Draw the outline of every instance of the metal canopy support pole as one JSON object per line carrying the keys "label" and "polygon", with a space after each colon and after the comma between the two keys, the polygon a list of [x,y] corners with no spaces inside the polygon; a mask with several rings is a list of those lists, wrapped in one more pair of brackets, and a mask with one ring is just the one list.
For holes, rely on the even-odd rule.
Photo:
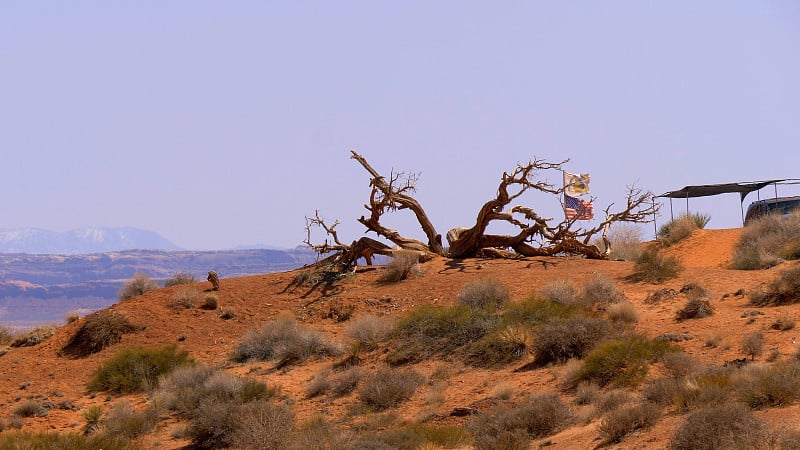
{"label": "metal canopy support pole", "polygon": [[670,196],[670,206],[671,220],[674,220],[674,216],[673,207],[672,199]]}
{"label": "metal canopy support pole", "polygon": [[776,200],[778,198],[777,187],[777,182],[774,183],[775,196]]}
{"label": "metal canopy support pole", "polygon": [[689,195],[687,191],[686,198],[686,214],[688,217],[689,213]]}
{"label": "metal canopy support pole", "polygon": [[744,219],[745,221],[743,206],[743,198],[741,202],[740,201],[740,206],[742,221],[742,226],[744,226]]}
{"label": "metal canopy support pole", "polygon": [[654,238],[657,239],[657,222],[656,224],[657,219],[655,211],[656,211],[656,203],[655,198],[652,199],[653,203],[653,213],[654,233]]}

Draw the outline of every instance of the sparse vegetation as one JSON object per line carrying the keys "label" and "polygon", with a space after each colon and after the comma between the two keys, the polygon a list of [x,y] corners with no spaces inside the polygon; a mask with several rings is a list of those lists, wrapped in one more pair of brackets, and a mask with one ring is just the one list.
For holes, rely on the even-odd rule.
{"label": "sparse vegetation", "polygon": [[41,404],[37,402],[30,400],[26,400],[14,408],[14,414],[20,417],[43,417],[48,414],[48,410]]}
{"label": "sparse vegetation", "polygon": [[748,334],[744,337],[742,341],[741,349],[743,353],[751,358],[751,360],[754,360],[756,356],[760,356],[764,352],[763,334],[759,331]]}
{"label": "sparse vegetation", "polygon": [[410,276],[420,272],[419,265],[419,256],[418,252],[409,250],[397,250],[392,253],[392,258],[387,264],[380,278],[381,282],[389,283],[398,282],[406,279]]}
{"label": "sparse vegetation", "polygon": [[662,243],[666,245],[673,245],[687,238],[696,230],[705,228],[711,218],[707,215],[700,213],[688,213],[668,222],[659,228],[657,235]]}
{"label": "sparse vegetation", "polygon": [[475,309],[495,310],[504,306],[510,299],[510,294],[507,287],[497,280],[491,279],[479,279],[466,284],[459,293],[457,299],[459,304],[463,304]]}
{"label": "sparse vegetation", "polygon": [[793,329],[795,326],[795,321],[791,317],[786,314],[783,314],[775,318],[775,320],[771,323],[770,328],[775,330],[782,331],[787,331]]}
{"label": "sparse vegetation", "polygon": [[632,324],[638,322],[638,313],[635,306],[630,301],[625,301],[613,304],[607,307],[607,312],[608,318],[616,322],[620,322]]}
{"label": "sparse vegetation", "polygon": [[611,227],[608,237],[612,245],[611,253],[608,259],[615,260],[633,261],[638,257],[642,250],[641,230],[636,225],[625,223],[614,223]]}
{"label": "sparse vegetation", "polygon": [[655,340],[651,341],[639,336],[634,336],[605,342],[599,345],[587,355],[580,369],[575,373],[570,381],[575,384],[581,381],[592,381],[603,387],[610,384],[617,386],[634,386],[640,383],[647,374],[650,362],[657,360],[663,356],[666,352],[671,350],[668,342]]}
{"label": "sparse vegetation", "polygon": [[26,347],[35,346],[43,342],[53,336],[55,330],[51,327],[46,326],[44,327],[38,327],[27,332],[16,335],[10,345],[12,347]]}
{"label": "sparse vegetation", "polygon": [[714,309],[708,300],[703,298],[690,298],[684,306],[684,307],[676,312],[676,321],[682,321],[690,319],[709,317],[714,314]]}
{"label": "sparse vegetation", "polygon": [[600,273],[594,273],[583,287],[580,293],[580,303],[585,307],[591,307],[595,305],[609,305],[618,303],[625,300],[625,295],[613,282],[608,276]]}
{"label": "sparse vegetation", "polygon": [[409,399],[414,393],[423,380],[422,376],[415,371],[408,369],[397,369],[384,367],[379,369],[374,373],[364,377],[358,390],[359,399],[366,404],[378,410],[382,410],[393,407]]}
{"label": "sparse vegetation", "polygon": [[543,365],[553,362],[561,363],[573,358],[582,358],[600,342],[606,338],[611,329],[610,324],[605,319],[576,316],[562,321],[542,325],[537,328],[533,346],[536,364]]}
{"label": "sparse vegetation", "polygon": [[149,276],[143,273],[136,273],[132,279],[125,283],[118,295],[119,300],[124,301],[160,288],[159,284],[151,280]]}
{"label": "sparse vegetation", "polygon": [[122,402],[115,405],[106,417],[101,421],[102,425],[103,433],[109,436],[119,437],[123,437],[127,439],[134,439],[150,432],[154,427],[160,418],[160,413],[156,407],[149,406],[138,412],[134,410],[130,404],[126,402]]}
{"label": "sparse vegetation", "polygon": [[232,360],[238,362],[245,362],[251,360],[270,361],[278,358],[280,366],[303,361],[313,356],[336,356],[342,353],[340,346],[330,341],[321,332],[307,328],[297,323],[294,318],[287,314],[283,314],[274,321],[267,322],[259,329],[249,331],[239,344],[234,348]]}
{"label": "sparse vegetation", "polygon": [[511,407],[504,405],[495,406],[468,423],[468,428],[473,435],[475,448],[479,450],[490,449],[528,449],[531,439],[548,436],[563,429],[573,421],[574,417],[568,405],[564,403],[558,395],[553,393],[532,396],[517,406]]}
{"label": "sparse vegetation", "polygon": [[633,281],[640,281],[652,283],[661,283],[677,276],[679,272],[683,269],[682,265],[677,258],[670,256],[665,256],[653,248],[651,248],[643,251],[639,257],[635,260],[634,273],[628,278]]}
{"label": "sparse vegetation", "polygon": [[90,390],[107,390],[124,393],[131,393],[155,386],[159,377],[182,365],[190,364],[191,360],[186,351],[180,350],[174,345],[167,345],[159,348],[135,347],[119,351],[95,371],[89,385]]}
{"label": "sparse vegetation", "polygon": [[373,314],[363,314],[350,321],[346,327],[346,331],[349,337],[355,341],[363,348],[367,350],[373,349],[391,333],[394,328],[394,322],[390,317],[371,315]]}
{"label": "sparse vegetation", "polygon": [[638,430],[651,427],[657,422],[661,415],[659,407],[653,403],[646,402],[627,406],[608,412],[603,418],[598,428],[603,439],[607,443],[615,443],[620,441],[629,434]]}
{"label": "sparse vegetation", "polygon": [[209,293],[203,297],[203,302],[201,308],[205,310],[215,310],[219,307],[217,294]]}
{"label": "sparse vegetation", "polygon": [[764,269],[778,264],[784,260],[800,258],[800,220],[800,213],[796,212],[787,217],[779,215],[766,215],[749,224],[745,229],[734,249],[732,268],[744,270]]}
{"label": "sparse vegetation", "polygon": [[176,308],[182,308],[189,309],[194,308],[196,303],[200,300],[202,294],[199,289],[189,286],[182,285],[176,289],[172,296],[172,306]]}
{"label": "sparse vegetation", "polygon": [[800,265],[795,267],[782,271],[780,276],[769,284],[765,289],[753,292],[750,297],[750,303],[755,306],[778,305],[794,304],[800,301]]}
{"label": "sparse vegetation", "polygon": [[750,365],[742,369],[732,378],[734,388],[741,400],[753,408],[784,406],[794,403],[800,398],[800,360],[779,362],[766,366]]}
{"label": "sparse vegetation", "polygon": [[84,321],[76,332],[62,349],[65,354],[74,357],[81,357],[96,353],[109,346],[120,342],[124,334],[141,330],[142,328],[134,325],[124,316],[113,310],[101,310],[85,317]]}
{"label": "sparse vegetation", "polygon": [[164,282],[164,287],[169,287],[186,284],[191,284],[197,282],[196,278],[192,275],[188,273],[184,272],[178,272]]}
{"label": "sparse vegetation", "polygon": [[38,432],[17,432],[0,434],[0,448],[17,450],[38,449],[81,450],[134,450],[138,447],[125,439],[103,435],[99,436],[87,436],[70,433]]}
{"label": "sparse vegetation", "polygon": [[558,279],[547,283],[541,288],[540,293],[543,298],[549,301],[561,304],[567,306],[581,306],[578,301],[578,291],[575,285],[572,281],[564,279]]}
{"label": "sparse vegetation", "polygon": [[755,416],[752,411],[743,405],[733,404],[726,404],[706,408],[690,414],[674,434],[669,443],[670,450],[714,450],[718,449],[747,450],[759,447],[765,435],[766,424]]}

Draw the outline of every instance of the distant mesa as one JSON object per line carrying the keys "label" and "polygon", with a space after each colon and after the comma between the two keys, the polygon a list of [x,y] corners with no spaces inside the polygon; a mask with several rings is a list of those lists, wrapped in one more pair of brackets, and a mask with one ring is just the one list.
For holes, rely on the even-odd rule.
{"label": "distant mesa", "polygon": [[168,250],[180,250],[182,249],[156,232],[129,227],[117,228],[95,227],[88,227],[61,232],[32,228],[10,229],[0,229],[0,253],[55,254],[84,254],[139,249]]}

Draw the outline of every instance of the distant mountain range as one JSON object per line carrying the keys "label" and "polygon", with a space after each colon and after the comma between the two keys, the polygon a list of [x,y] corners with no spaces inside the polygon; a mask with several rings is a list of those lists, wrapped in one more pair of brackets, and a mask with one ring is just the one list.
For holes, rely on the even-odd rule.
{"label": "distant mountain range", "polygon": [[140,249],[167,250],[181,250],[181,248],[155,232],[129,227],[117,228],[95,227],[88,227],[62,232],[58,232],[34,228],[8,229],[0,229],[0,253],[57,254],[85,254]]}

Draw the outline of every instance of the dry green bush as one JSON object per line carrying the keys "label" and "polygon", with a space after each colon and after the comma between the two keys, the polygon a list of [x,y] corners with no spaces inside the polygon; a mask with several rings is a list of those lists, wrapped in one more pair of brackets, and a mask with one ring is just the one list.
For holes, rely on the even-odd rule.
{"label": "dry green bush", "polygon": [[364,377],[358,389],[358,396],[361,401],[377,410],[383,410],[394,407],[410,399],[416,390],[423,382],[423,377],[415,371],[410,369],[396,369],[384,367]]}
{"label": "dry green bush", "polygon": [[18,450],[50,449],[65,450],[136,450],[138,446],[122,438],[107,436],[87,436],[71,433],[41,432],[17,432],[13,433],[0,433],[0,448]]}
{"label": "dry green bush", "polygon": [[364,314],[353,319],[347,324],[346,329],[348,336],[360,345],[362,349],[371,350],[377,347],[379,343],[388,337],[394,328],[394,322],[393,318],[385,316],[379,316],[371,314]]}
{"label": "dry green bush", "polygon": [[[233,432],[228,435],[217,433],[230,440],[235,448],[250,449],[271,449],[292,448],[294,421],[294,412],[288,405],[279,405],[263,400],[257,400],[235,408],[232,416],[235,421]],[[321,448],[316,446],[306,447],[306,449]],[[211,416],[209,420],[215,420]]]}
{"label": "dry green bush", "polygon": [[575,403],[578,405],[587,405],[593,403],[597,400],[599,392],[599,388],[596,384],[589,382],[582,382],[577,385],[575,392]]}
{"label": "dry green bush", "polygon": [[457,297],[458,303],[470,306],[475,309],[496,310],[504,306],[510,299],[510,294],[508,288],[498,280],[490,278],[491,279],[479,279],[468,283],[462,288]]}
{"label": "dry green bush", "polygon": [[587,355],[578,371],[573,374],[569,382],[576,385],[579,381],[592,381],[603,387],[610,384],[617,386],[636,386],[644,379],[648,372],[650,362],[658,360],[667,352],[671,350],[670,343],[657,340],[651,341],[639,336],[633,336],[605,342],[598,345]]}
{"label": "dry green bush", "polygon": [[194,308],[196,303],[200,300],[202,293],[199,289],[189,286],[181,286],[176,289],[172,296],[172,306],[176,308],[182,308],[189,309]]}
{"label": "dry green bush", "polygon": [[562,321],[541,325],[536,329],[533,350],[537,365],[545,365],[549,363],[562,363],[573,358],[582,358],[599,343],[606,339],[611,330],[609,322],[600,318],[576,316]]}
{"label": "dry green bush", "polygon": [[783,260],[800,258],[800,218],[800,212],[796,212],[786,217],[779,215],[767,215],[751,223],[746,227],[734,249],[732,268],[736,269],[750,270],[767,268],[778,264]]}
{"label": "dry green bush", "polygon": [[695,230],[705,228],[711,218],[707,215],[700,213],[691,213],[680,216],[676,219],[671,220],[658,229],[657,235],[660,241],[666,245],[672,245],[689,237]]}
{"label": "dry green bush", "polygon": [[684,307],[676,312],[676,320],[681,321],[698,318],[703,318],[711,316],[714,312],[714,308],[707,299],[695,298],[690,298],[684,306]]}
{"label": "dry green bush", "polygon": [[160,285],[156,282],[151,280],[149,276],[143,273],[136,273],[132,279],[125,283],[118,295],[119,300],[124,301],[143,294],[150,291],[155,290],[160,288]]}
{"label": "dry green bush", "polygon": [[640,281],[652,283],[661,283],[665,281],[676,277],[683,268],[679,260],[675,257],[662,255],[657,249],[651,248],[643,251],[635,261],[634,269],[634,273],[627,278],[632,281]]}
{"label": "dry green bush", "polygon": [[358,449],[367,449],[430,450],[448,448],[463,448],[469,446],[472,442],[472,437],[465,428],[458,426],[439,425],[423,423],[410,423],[381,432],[373,435],[367,436],[356,442],[349,448]]}
{"label": "dry green bush", "polygon": [[387,362],[394,365],[416,362],[435,355],[450,355],[456,350],[472,342],[478,341],[497,326],[499,319],[496,315],[483,310],[476,310],[468,306],[459,304],[449,307],[439,307],[431,305],[424,305],[414,309],[399,320],[392,335],[392,341],[394,349],[387,357]]}
{"label": "dry green bush", "polygon": [[772,281],[765,289],[753,292],[750,297],[750,303],[755,306],[778,305],[794,304],[800,301],[800,265],[795,267],[782,271],[780,277]]}
{"label": "dry green bush", "polygon": [[662,361],[665,370],[670,377],[677,378],[685,377],[697,373],[700,368],[700,364],[695,358],[688,354],[683,352],[668,352],[663,356]]}
{"label": "dry green bush", "polygon": [[44,327],[37,327],[29,331],[15,335],[13,340],[10,344],[11,347],[28,347],[40,344],[54,335],[54,331],[53,327],[46,326]]}
{"label": "dry green bush", "polygon": [[312,398],[326,393],[330,393],[336,397],[344,396],[355,390],[364,375],[363,369],[357,367],[352,367],[341,372],[333,372],[329,370],[317,373],[310,381],[305,392],[307,398]]}
{"label": "dry green bush", "polygon": [[203,302],[201,308],[205,310],[216,310],[219,306],[217,294],[209,293],[203,297]]}
{"label": "dry green bush", "polygon": [[800,361],[784,361],[768,366],[762,366],[750,365],[740,370],[732,379],[734,389],[741,400],[753,408],[784,406],[794,403],[800,398]]}
{"label": "dry green bush", "polygon": [[231,307],[228,307],[224,308],[220,308],[219,311],[219,317],[224,320],[228,320],[232,319],[237,316],[236,315],[235,310]]}
{"label": "dry green bush", "polygon": [[609,319],[616,322],[631,323],[636,323],[638,320],[638,313],[635,306],[630,301],[625,301],[613,304],[607,307],[607,314]]}
{"label": "dry green bush", "polygon": [[596,411],[603,414],[620,409],[621,407],[634,401],[635,397],[629,391],[622,389],[612,389],[599,395],[595,402]]}
{"label": "dry green bush", "polygon": [[392,257],[386,266],[380,277],[380,281],[387,283],[398,282],[406,279],[410,276],[420,273],[419,264],[419,253],[411,250],[397,250],[392,253]]}
{"label": "dry green bush", "polygon": [[0,326],[0,345],[5,345],[10,344],[13,340],[13,335],[10,330],[6,327],[2,326]]}
{"label": "dry green bush", "polygon": [[611,253],[609,258],[613,260],[618,260],[633,261],[638,257],[642,250],[642,244],[641,231],[636,225],[624,223],[616,223],[611,226],[608,237],[612,246]]}
{"label": "dry green bush", "polygon": [[621,290],[617,288],[613,281],[607,275],[600,273],[594,273],[583,287],[579,295],[579,303],[585,307],[591,307],[595,305],[606,305],[618,303],[626,299],[625,295]]}
{"label": "dry green bush", "polygon": [[657,422],[661,415],[660,408],[655,404],[647,402],[626,406],[609,412],[604,416],[598,428],[605,443],[615,443],[620,441],[629,434],[652,426]]}
{"label": "dry green bush", "polygon": [[745,336],[742,341],[741,350],[744,354],[751,357],[751,360],[754,360],[756,356],[760,356],[764,350],[763,335],[760,331],[756,331]]}
{"label": "dry green bush", "polygon": [[567,306],[574,306],[583,307],[582,302],[579,301],[578,296],[578,291],[575,285],[572,281],[564,279],[558,279],[547,283],[541,287],[540,292],[543,299]]}
{"label": "dry green bush", "polygon": [[313,356],[338,356],[342,351],[339,345],[327,339],[323,333],[305,327],[299,324],[289,314],[282,314],[274,321],[267,322],[259,329],[249,331],[239,344],[235,346],[232,360],[239,362],[254,360],[266,361],[276,359],[280,360],[282,365],[293,362],[301,362]]}
{"label": "dry green bush", "polygon": [[178,285],[189,284],[195,283],[197,281],[195,277],[189,273],[183,272],[178,272],[171,277],[165,280],[164,287],[170,287]]}
{"label": "dry green bush", "polygon": [[669,449],[674,450],[715,450],[719,449],[734,450],[747,450],[760,447],[765,436],[767,427],[763,421],[757,418],[749,408],[738,404],[726,404],[705,408],[690,414],[685,421],[676,431],[669,443]]}
{"label": "dry green bush", "polygon": [[123,437],[127,439],[133,439],[151,432],[160,419],[160,412],[155,406],[149,406],[139,412],[135,411],[128,402],[122,402],[113,406],[110,412],[101,422],[103,434],[116,437]]}
{"label": "dry green bush", "polygon": [[136,326],[129,322],[126,317],[112,310],[102,310],[86,316],[81,326],[62,349],[63,354],[73,357],[83,357],[100,351],[109,346],[120,342],[124,334],[140,331],[142,327]]}
{"label": "dry green bush", "polygon": [[795,326],[795,321],[791,317],[784,313],[774,319],[774,321],[770,324],[770,328],[775,330],[782,331],[787,331],[793,329]]}
{"label": "dry green bush", "polygon": [[480,339],[468,345],[466,361],[470,364],[477,367],[498,367],[521,359],[530,352],[535,338],[531,327],[517,324],[511,324],[495,329]]}
{"label": "dry green bush", "polygon": [[[351,450],[362,448],[353,444],[353,438],[350,433],[340,430],[321,416],[315,416],[297,425],[292,437],[292,443],[288,448],[295,450]],[[258,448],[270,448],[266,445],[263,445]]]}
{"label": "dry green bush", "polygon": [[175,345],[167,345],[157,348],[135,347],[122,350],[107,360],[95,371],[89,383],[90,390],[107,390],[124,393],[131,393],[155,386],[159,377],[180,366],[190,364],[191,360],[187,352],[183,350],[178,350]]}
{"label": "dry green bush", "polygon": [[533,395],[515,407],[511,407],[504,405],[498,405],[479,415],[468,423],[467,427],[474,437],[474,445],[477,450],[490,449],[528,449],[531,439],[551,435],[565,428],[574,421],[574,417],[568,405],[555,393]]}
{"label": "dry green bush", "polygon": [[14,415],[21,417],[43,417],[48,414],[48,410],[41,404],[31,400],[26,400],[21,403],[14,408]]}

